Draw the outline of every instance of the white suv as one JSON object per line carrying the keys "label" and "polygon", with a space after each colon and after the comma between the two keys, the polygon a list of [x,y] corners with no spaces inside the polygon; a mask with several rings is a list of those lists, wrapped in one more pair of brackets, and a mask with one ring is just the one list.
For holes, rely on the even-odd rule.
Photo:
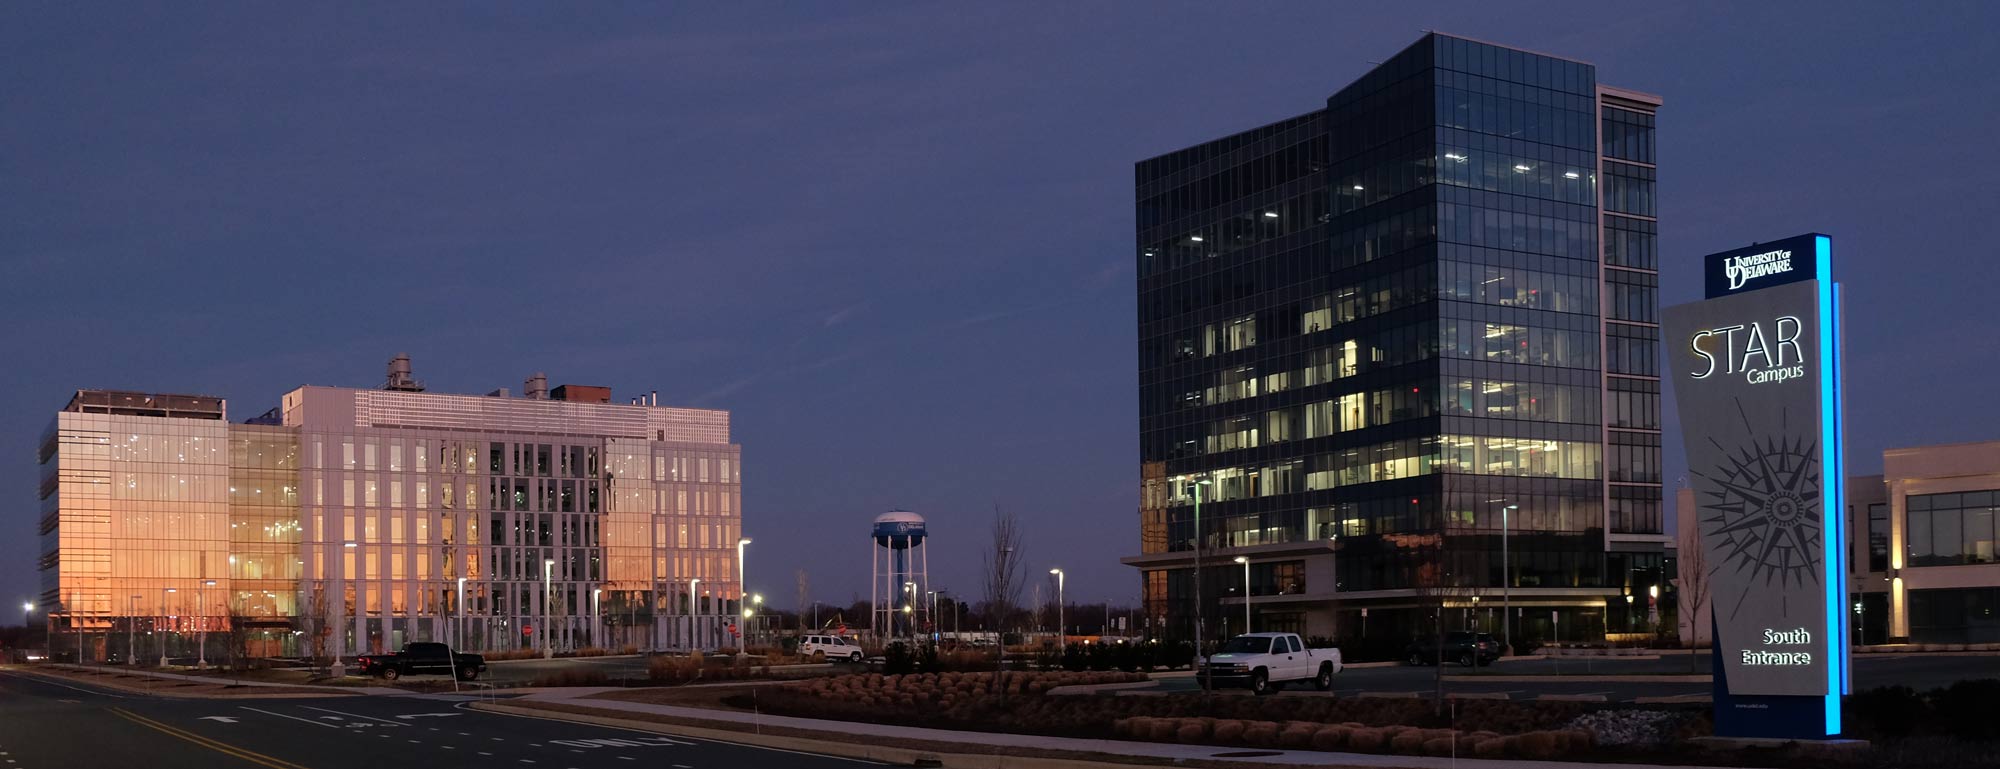
{"label": "white suv", "polygon": [[803,656],[808,656],[818,659],[831,659],[858,662],[863,658],[863,652],[858,646],[850,643],[845,637],[826,635],[808,635],[803,638],[798,651]]}

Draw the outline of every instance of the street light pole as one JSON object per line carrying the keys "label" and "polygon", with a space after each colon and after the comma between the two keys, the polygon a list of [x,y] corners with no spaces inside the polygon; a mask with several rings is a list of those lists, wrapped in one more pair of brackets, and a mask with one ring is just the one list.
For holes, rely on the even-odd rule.
{"label": "street light pole", "polygon": [[1059,653],[1066,653],[1066,638],[1067,634],[1064,613],[1065,609],[1064,590],[1065,574],[1061,568],[1051,568],[1050,573],[1058,577],[1058,623]]}
{"label": "street light pole", "polygon": [[214,580],[203,580],[198,588],[198,601],[196,619],[199,631],[199,648],[197,669],[205,669],[206,665],[205,654],[206,649],[205,592],[205,587],[217,584]]}
{"label": "street light pole", "polygon": [[1252,622],[1250,600],[1251,584],[1250,560],[1244,556],[1239,556],[1232,559],[1243,566],[1244,576],[1244,592],[1243,596],[1245,612],[1244,633],[1252,632]]}
{"label": "street light pole", "polygon": [[457,620],[455,624],[454,641],[457,648],[463,650],[467,647],[464,640],[465,630],[465,589],[466,577],[457,577]]}
{"label": "street light pole", "polygon": [[[1202,539],[1200,519],[1200,510],[1202,499],[1202,488],[1212,482],[1207,479],[1193,481],[1195,500],[1193,522],[1193,569],[1194,595],[1194,666],[1199,670],[1202,657],[1202,606],[1200,569],[1201,563],[1201,545]],[[1207,688],[1205,678],[1203,688]]]}
{"label": "street light pole", "polygon": [[694,577],[690,582],[689,592],[690,600],[688,616],[688,645],[691,652],[695,649],[695,634],[696,626],[695,617],[697,602],[697,596],[696,589],[701,580]]}
{"label": "street light pole", "polygon": [[591,639],[591,645],[601,648],[603,647],[601,636],[602,627],[601,614],[601,596],[602,588],[593,588],[592,595],[592,617],[593,621]]}
{"label": "street light pole", "polygon": [[545,592],[544,596],[542,629],[543,655],[544,659],[552,658],[552,635],[549,624],[552,619],[552,572],[555,561],[551,559],[545,559]]}
{"label": "street light pole", "polygon": [[[137,595],[130,595],[128,601],[128,657],[127,662],[128,666],[136,666],[136,602],[141,597]],[[26,624],[24,620],[24,630]]]}
{"label": "street light pole", "polygon": [[1513,655],[1513,648],[1511,644],[1511,633],[1513,622],[1511,606],[1511,585],[1514,580],[1511,570],[1511,559],[1509,542],[1510,532],[1510,512],[1518,509],[1518,505],[1503,506],[1503,650],[1509,655]]}
{"label": "street light pole", "polygon": [[[754,541],[748,537],[740,537],[737,544],[738,560],[738,580],[737,584],[739,609],[748,610],[745,599],[748,594],[745,582],[745,549]],[[739,657],[747,653],[747,638],[744,633],[738,632],[738,650]]]}
{"label": "street light pole", "polygon": [[[168,662],[168,651],[167,647],[168,639],[166,633],[160,633],[160,644],[161,655],[159,665],[163,668],[167,666]],[[177,588],[170,588],[163,588],[162,613],[166,612],[167,608],[166,606],[167,602],[166,595],[177,593]]]}

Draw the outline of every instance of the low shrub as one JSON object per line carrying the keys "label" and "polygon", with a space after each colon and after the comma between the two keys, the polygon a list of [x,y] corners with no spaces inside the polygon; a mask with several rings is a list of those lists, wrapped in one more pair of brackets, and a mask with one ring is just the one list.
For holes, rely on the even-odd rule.
{"label": "low shrub", "polygon": [[1245,722],[1237,720],[1226,720],[1217,722],[1214,726],[1212,734],[1212,740],[1217,743],[1227,745],[1236,745],[1244,739],[1246,728]]}
{"label": "low shrub", "polygon": [[1279,725],[1274,723],[1265,721],[1249,722],[1243,731],[1242,739],[1252,747],[1269,748],[1277,746],[1279,735]]}
{"label": "low shrub", "polygon": [[1176,733],[1176,739],[1180,742],[1186,744],[1194,744],[1206,742],[1210,734],[1208,724],[1199,719],[1184,719],[1180,723]]}
{"label": "low shrub", "polygon": [[1355,730],[1348,735],[1347,744],[1353,749],[1360,752],[1379,752],[1387,742],[1384,732],[1380,729],[1364,728]]}
{"label": "low shrub", "polygon": [[1393,752],[1405,754],[1412,754],[1420,752],[1426,740],[1426,735],[1420,730],[1406,730],[1389,739],[1389,747]]}
{"label": "low shrub", "polygon": [[1349,739],[1349,735],[1352,730],[1347,727],[1338,725],[1321,726],[1313,733],[1310,744],[1313,749],[1325,751],[1337,750],[1347,746]]}
{"label": "low shrub", "polygon": [[1947,688],[1933,692],[1930,698],[1932,709],[1944,734],[1963,739],[1985,741],[2000,738],[2000,719],[1995,719],[1992,710],[1995,703],[2000,703],[2000,679],[1959,680]]}
{"label": "low shrub", "polygon": [[545,673],[538,676],[530,683],[534,686],[543,687],[605,686],[611,683],[603,671],[594,670],[566,669]]}
{"label": "low shrub", "polygon": [[1525,758],[1540,760],[1547,760],[1556,757],[1561,751],[1556,732],[1536,731],[1510,738],[1513,742],[1509,752],[1515,753]]}

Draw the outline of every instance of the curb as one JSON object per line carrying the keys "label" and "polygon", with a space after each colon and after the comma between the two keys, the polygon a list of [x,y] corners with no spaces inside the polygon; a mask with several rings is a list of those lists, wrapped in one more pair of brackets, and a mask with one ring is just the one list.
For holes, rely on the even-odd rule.
{"label": "curb", "polygon": [[1552,675],[1447,675],[1444,680],[1462,682],[1523,683],[1587,683],[1591,682],[1614,683],[1712,683],[1712,677],[1708,675],[1688,675],[1658,674],[1654,675],[1576,675],[1572,676]]}
{"label": "curb", "polygon": [[1136,689],[1154,686],[1157,682],[1149,679],[1145,681],[1091,685],[1085,684],[1054,687],[1045,691],[1044,695],[1059,696],[1090,694],[1104,692],[1115,692],[1123,690]]}
{"label": "curb", "polygon": [[[13,667],[10,672],[36,679],[64,681],[127,694],[141,695],[169,699],[199,699],[222,700],[257,699],[286,699],[343,696],[366,696],[359,692],[330,691],[316,690],[308,692],[255,692],[252,686],[251,691],[240,694],[221,694],[141,688],[125,682],[101,680],[96,676],[88,677]],[[178,679],[144,676],[156,681],[173,681]],[[209,685],[227,686],[226,682],[217,682]]]}
{"label": "curb", "polygon": [[1712,696],[1707,694],[1692,694],[1688,695],[1660,696],[1637,697],[1633,700],[1634,704],[1675,704],[1708,703],[1712,702]]}
{"label": "curb", "polygon": [[856,743],[841,742],[653,722],[538,709],[498,703],[477,702],[467,705],[473,710],[527,717],[576,722],[629,730],[695,738],[710,741],[845,758],[860,759],[907,766],[920,764],[960,769],[1127,769],[1133,765],[1074,759],[1019,757],[1000,754],[975,754],[943,753]]}
{"label": "curb", "polygon": [[1584,702],[1607,702],[1607,696],[1599,694],[1544,694],[1536,696],[1535,701]]}

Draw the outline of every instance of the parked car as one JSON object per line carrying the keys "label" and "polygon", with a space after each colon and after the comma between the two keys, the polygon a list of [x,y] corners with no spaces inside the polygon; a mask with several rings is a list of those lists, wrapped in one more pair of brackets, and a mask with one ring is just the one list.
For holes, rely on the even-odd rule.
{"label": "parked car", "polygon": [[405,675],[431,674],[454,675],[461,681],[475,681],[488,667],[482,655],[453,652],[445,643],[415,642],[406,645],[400,652],[360,655],[357,659],[357,666],[363,675],[379,676],[387,680],[395,680]]}
{"label": "parked car", "polygon": [[1459,631],[1444,634],[1442,648],[1436,635],[1420,636],[1408,646],[1406,659],[1410,666],[1438,665],[1444,659],[1466,667],[1490,665],[1501,656],[1501,647],[1491,634]]}
{"label": "parked car", "polygon": [[1332,689],[1332,677],[1342,669],[1341,653],[1337,648],[1308,649],[1295,633],[1252,633],[1237,636],[1226,642],[1197,669],[1197,677],[1205,687],[1244,687],[1259,695],[1274,693],[1291,681],[1312,681],[1319,691]]}
{"label": "parked car", "polygon": [[845,637],[834,635],[806,635],[799,647],[799,653],[803,656],[808,656],[818,660],[843,660],[851,662],[859,662],[864,657],[863,652],[858,645],[852,644]]}

